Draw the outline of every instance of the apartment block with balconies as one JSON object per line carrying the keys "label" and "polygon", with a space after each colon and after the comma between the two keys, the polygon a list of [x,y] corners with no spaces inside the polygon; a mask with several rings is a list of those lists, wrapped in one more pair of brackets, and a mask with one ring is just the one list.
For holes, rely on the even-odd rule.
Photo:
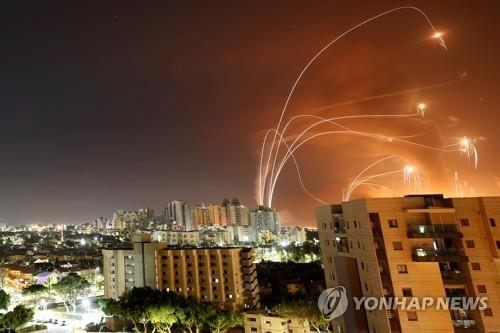
{"label": "apartment block with balconies", "polygon": [[500,258],[500,226],[496,226],[500,218],[500,198],[456,198],[446,199],[441,195],[418,195],[399,198],[381,198],[354,200],[337,205],[324,206],[316,209],[326,281],[328,287],[341,285],[346,287],[350,296],[441,297],[445,298],[454,296],[473,297],[488,296],[488,308],[474,311],[460,310],[453,311],[430,309],[424,311],[380,310],[355,311],[352,303],[344,316],[334,320],[334,327],[340,332],[476,332],[492,333],[500,332]]}
{"label": "apartment block with balconies", "polygon": [[156,267],[157,289],[171,291],[183,296],[192,298],[200,302],[208,302],[221,305],[220,307],[230,309],[255,308],[259,306],[258,285],[255,265],[253,261],[253,253],[251,249],[239,248],[208,248],[174,249],[167,248],[156,251]]}

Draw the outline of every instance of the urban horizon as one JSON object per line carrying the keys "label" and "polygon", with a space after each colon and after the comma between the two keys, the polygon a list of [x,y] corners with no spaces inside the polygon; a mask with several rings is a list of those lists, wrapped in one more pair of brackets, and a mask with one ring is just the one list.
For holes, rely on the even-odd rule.
{"label": "urban horizon", "polygon": [[[80,4],[73,8],[61,3],[24,5],[11,3],[4,16],[6,50],[0,59],[6,68],[3,93],[4,109],[0,202],[0,222],[15,225],[26,223],[84,223],[97,216],[104,216],[118,209],[145,207],[160,209],[174,197],[193,203],[218,202],[227,195],[236,196],[249,207],[270,206],[280,211],[284,224],[314,226],[314,208],[328,202],[340,202],[349,191],[354,197],[389,196],[411,193],[443,193],[447,196],[497,195],[500,184],[496,168],[498,133],[489,125],[499,102],[495,84],[497,47],[476,36],[495,36],[496,5],[486,2],[475,3],[473,12],[456,9],[451,2],[445,1],[415,9],[391,7],[391,2],[361,5],[320,2],[311,7],[297,2],[282,4],[229,4],[213,7],[207,4],[125,4],[121,6]],[[389,156],[395,156],[378,164],[371,172],[413,171],[410,179],[398,174],[351,188],[353,178],[367,166]],[[337,36],[362,22],[360,26],[323,50]],[[407,181],[419,176],[421,188],[409,187]],[[289,155],[277,134],[281,135],[294,153]],[[399,32],[387,36],[394,26],[406,27]],[[295,135],[313,125],[297,142]],[[345,133],[320,134],[340,130]],[[257,17],[262,24],[253,26]],[[272,18],[281,17],[280,25]]]}
{"label": "urban horizon", "polygon": [[84,333],[91,332],[172,333],[498,333],[500,326],[500,193],[499,114],[500,4],[487,0],[458,3],[454,0],[401,2],[397,1],[280,0],[272,1],[123,1],[117,2],[20,0],[4,4],[1,14],[0,97],[0,333]]}

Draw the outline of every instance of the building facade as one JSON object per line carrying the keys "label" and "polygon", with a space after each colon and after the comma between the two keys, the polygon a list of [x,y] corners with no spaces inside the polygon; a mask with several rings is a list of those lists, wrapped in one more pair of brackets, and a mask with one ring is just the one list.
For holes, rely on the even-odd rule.
{"label": "building facade", "polygon": [[253,252],[250,248],[170,248],[167,243],[151,241],[151,234],[138,234],[133,237],[133,249],[125,249],[103,250],[104,297],[116,299],[134,287],[148,287],[171,291],[186,297],[190,296],[198,301],[215,303],[226,309],[258,308],[260,304],[256,269]]}
{"label": "building facade", "polygon": [[340,332],[401,332],[405,333],[422,332],[471,332],[492,333],[500,331],[500,224],[500,197],[466,198],[454,198],[446,199],[441,195],[420,195],[397,198],[380,198],[356,200],[317,208],[316,215],[327,287],[344,286],[350,299],[354,296],[437,298],[458,297],[488,297],[487,308],[480,310],[447,310],[432,308],[420,311],[388,310],[355,310],[351,303],[346,313],[341,317],[333,320],[333,328]]}
{"label": "building facade", "polygon": [[151,242],[151,236],[144,234],[138,234],[133,236],[133,249],[103,249],[103,265],[104,287],[104,296],[107,298],[117,298],[127,291],[135,287],[149,287],[156,288],[155,263],[155,251],[159,248],[166,246],[166,243]]}
{"label": "building facade", "polygon": [[179,227],[183,230],[188,231],[194,230],[191,219],[190,209],[188,203],[183,201],[174,200],[168,204],[165,210],[166,219],[166,223],[174,229],[178,230]]}
{"label": "building facade", "polygon": [[279,238],[280,236],[280,243],[284,244],[288,244],[293,243],[297,245],[301,244],[306,241],[306,229],[298,226],[293,226],[295,227],[281,227],[280,233]]}
{"label": "building facade", "polygon": [[256,311],[251,311],[243,313],[244,321],[244,332],[247,333],[310,333],[309,322],[306,320],[302,320],[294,318],[284,318],[275,313],[264,310],[258,310]]}
{"label": "building facade", "polygon": [[235,198],[230,203],[229,200],[224,200],[221,206],[221,224],[225,226],[239,225],[246,226],[250,224],[249,209],[241,204],[239,200]]}
{"label": "building facade", "polygon": [[257,275],[251,249],[237,248],[195,248],[191,249],[163,249],[156,252],[157,289],[174,292],[185,297],[190,297],[200,302],[207,302],[218,304],[222,307],[233,310],[247,308],[255,308],[259,306]]}
{"label": "building facade", "polygon": [[250,223],[258,233],[262,231],[267,230],[271,231],[275,233],[280,233],[280,220],[278,212],[274,208],[261,207],[254,209],[250,210]]}
{"label": "building facade", "polygon": [[171,246],[197,246],[200,242],[200,231],[175,231],[167,230],[165,231],[154,231],[152,234],[152,240],[155,242],[162,242],[167,244]]}

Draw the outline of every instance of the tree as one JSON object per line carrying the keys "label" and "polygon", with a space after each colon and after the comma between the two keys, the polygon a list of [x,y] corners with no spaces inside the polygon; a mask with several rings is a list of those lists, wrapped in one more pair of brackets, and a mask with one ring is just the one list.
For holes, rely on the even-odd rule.
{"label": "tree", "polygon": [[0,317],[0,327],[10,330],[14,331],[21,326],[32,320],[34,315],[34,310],[23,305],[18,305],[11,311],[6,313]]}
{"label": "tree", "polygon": [[164,333],[171,333],[171,329],[173,325],[179,321],[183,321],[183,314],[181,308],[177,307],[173,304],[166,304],[154,307],[151,307],[148,311],[149,315],[149,319],[154,327],[153,332],[157,331]]}
{"label": "tree", "polygon": [[315,300],[311,298],[308,298],[298,301],[283,302],[277,306],[272,309],[283,317],[288,318],[295,318],[301,320],[307,320],[314,328],[318,333],[324,331],[328,332],[332,332],[330,322],[324,319],[323,316],[318,307]]}
{"label": "tree", "polygon": [[191,333],[200,333],[205,325],[206,326],[209,320],[209,312],[208,305],[205,303],[198,304],[197,302],[193,304],[186,304],[183,310],[184,316],[182,323],[185,328]]}
{"label": "tree", "polygon": [[41,297],[42,297],[47,294],[48,290],[48,288],[42,285],[38,284],[34,284],[25,288],[22,292],[22,294],[28,298],[30,303],[31,303],[36,307],[38,307],[40,303]]}
{"label": "tree", "polygon": [[225,310],[221,310],[213,308],[209,311],[208,318],[208,324],[210,328],[212,333],[226,333],[229,329],[237,326],[241,326],[243,323],[243,319],[241,315],[234,312]]}
{"label": "tree", "polygon": [[0,289],[0,309],[7,309],[10,303],[10,295],[3,290],[4,289]]}
{"label": "tree", "polygon": [[105,300],[101,302],[102,311],[107,315],[115,316],[132,322],[135,331],[139,333],[139,325],[142,325],[142,331],[147,333],[147,328],[150,321],[151,309],[161,304],[164,300],[170,298],[171,294],[145,287],[146,288],[134,288],[126,293],[117,300]]}
{"label": "tree", "polygon": [[76,306],[76,301],[81,297],[87,293],[90,287],[90,283],[84,278],[75,273],[70,273],[65,277],[60,280],[60,282],[54,285],[53,288],[58,295],[63,299],[66,309],[69,314],[71,309],[74,313]]}

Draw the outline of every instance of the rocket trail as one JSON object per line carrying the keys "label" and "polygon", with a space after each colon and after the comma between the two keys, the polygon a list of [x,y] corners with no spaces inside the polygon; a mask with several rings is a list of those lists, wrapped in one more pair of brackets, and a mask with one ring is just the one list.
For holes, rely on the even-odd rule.
{"label": "rocket trail", "polygon": [[[415,11],[424,17],[430,27],[434,33],[434,36],[438,39],[441,46],[446,50],[446,45],[440,33],[435,28],[428,16],[423,11],[416,7],[412,6],[401,6],[381,13],[363,21],[347,30],[332,40],[316,53],[309,61],[302,70],[295,81],[287,97],[275,129],[269,155],[267,159],[264,175],[264,179],[263,180],[261,171],[259,177],[260,181],[259,185],[261,188],[265,186],[266,180],[268,175],[271,158],[273,154],[277,136],[280,131],[281,125],[287,108],[296,88],[302,77],[309,68],[321,54],[345,36],[363,26],[384,16],[398,11],[407,10]],[[259,204],[263,205],[263,197],[261,196]],[[276,149],[276,155],[279,155],[279,145]],[[274,179],[274,172],[271,172],[271,179]],[[262,190],[259,192],[263,193]]]}
{"label": "rocket trail", "polygon": [[[411,114],[389,114],[367,115],[357,115],[343,116],[328,118],[324,118],[319,116],[309,115],[301,115],[293,117],[285,126],[282,132],[282,136],[286,129],[291,122],[296,118],[306,116],[318,119],[320,119],[319,121],[311,125],[302,131],[295,139],[292,143],[291,147],[295,146],[298,140],[310,130],[315,127],[324,123],[331,123],[343,129],[349,131],[353,131],[347,127],[334,122],[336,120],[355,119],[378,118],[410,118],[414,117],[419,116],[419,113],[413,113]],[[270,184],[270,193],[274,192],[274,187],[280,172],[284,164],[282,162],[280,165],[277,172],[273,171],[275,170],[278,153],[279,145],[278,146],[271,171]],[[288,152],[284,158],[284,162],[288,159]]]}
{"label": "rocket trail", "polygon": [[[307,195],[313,199],[321,203],[326,205],[328,203],[327,202],[313,195],[306,187],[303,181],[298,163],[294,155],[292,153],[291,156],[294,163],[296,169],[299,182],[303,190],[306,194]],[[280,133],[277,133],[282,143],[283,143],[289,152],[290,148]],[[270,129],[266,135],[270,132],[275,131],[275,129]]]}
{"label": "rocket trail", "polygon": [[358,179],[370,169],[375,166],[389,159],[391,159],[395,157],[395,155],[390,155],[392,156],[387,156],[374,162],[369,165],[364,169],[354,178],[349,187],[347,191],[347,193],[349,193],[353,191],[351,189],[353,184],[357,182]]}
{"label": "rocket trail", "polygon": [[268,198],[268,203],[270,207],[276,183],[276,182],[281,171],[284,165],[290,156],[292,154],[299,148],[304,144],[313,139],[322,136],[332,134],[345,134],[366,137],[373,138],[388,142],[397,142],[435,151],[446,153],[451,152],[459,152],[464,150],[458,149],[447,149],[436,147],[429,146],[422,144],[410,141],[387,136],[376,133],[365,132],[349,130],[339,130],[335,131],[327,131],[315,134],[305,139],[291,148],[285,156],[281,162],[277,170],[276,175],[271,185]]}
{"label": "rocket trail", "polygon": [[309,111],[311,113],[317,113],[339,107],[360,103],[382,99],[386,98],[395,97],[422,91],[448,86],[456,83],[461,81],[463,79],[457,79],[423,87],[421,88],[415,88],[400,90],[395,92],[377,95],[361,98],[355,100],[342,102],[326,106]]}

